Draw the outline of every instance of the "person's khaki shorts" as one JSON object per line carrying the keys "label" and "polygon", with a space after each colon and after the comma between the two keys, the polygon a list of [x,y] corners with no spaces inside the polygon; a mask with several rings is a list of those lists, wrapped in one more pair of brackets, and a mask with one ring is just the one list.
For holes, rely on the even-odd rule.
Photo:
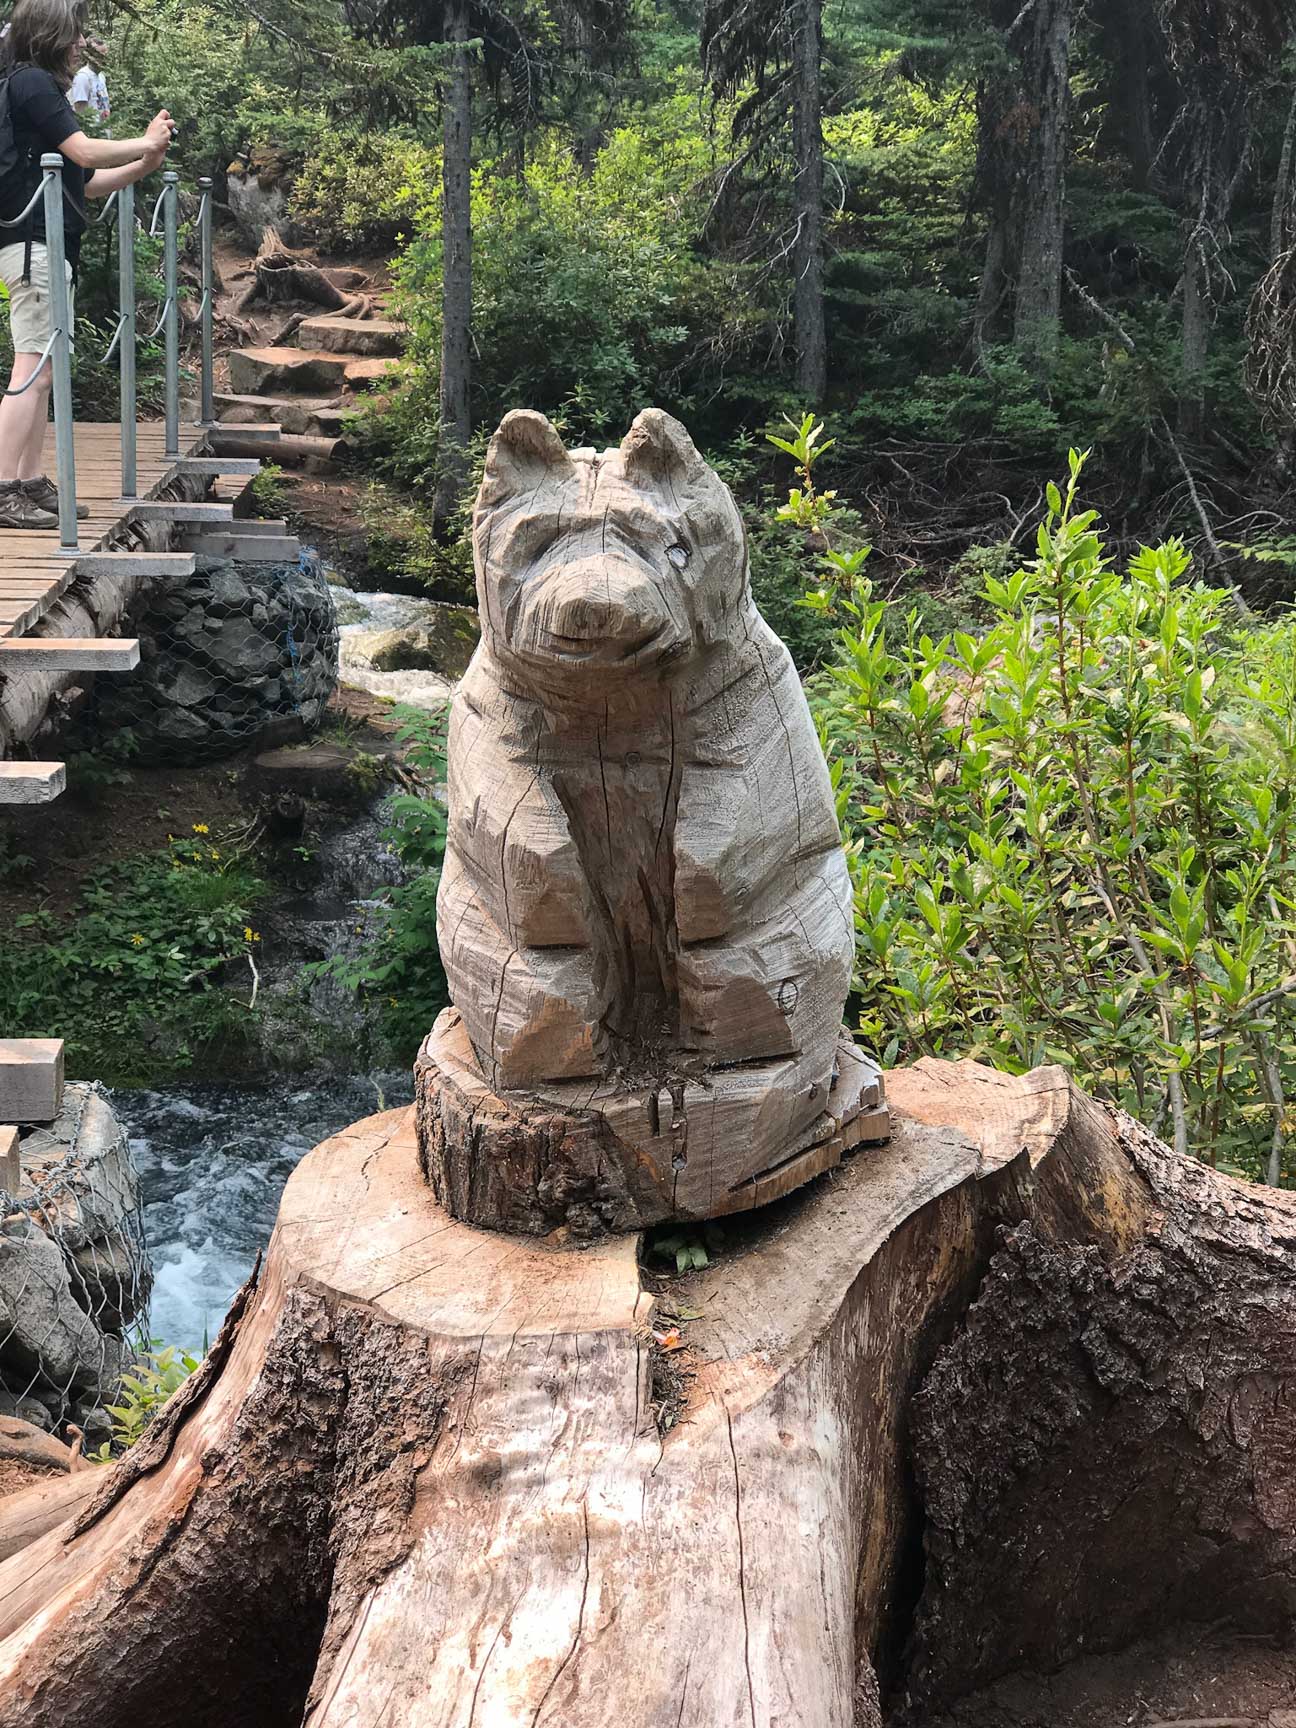
{"label": "person's khaki shorts", "polygon": [[[0,279],[8,291],[14,353],[41,354],[51,334],[48,253],[44,245],[34,244],[31,251],[30,281],[23,282],[26,245],[20,242],[0,247]],[[70,322],[74,328],[72,268],[67,264]]]}

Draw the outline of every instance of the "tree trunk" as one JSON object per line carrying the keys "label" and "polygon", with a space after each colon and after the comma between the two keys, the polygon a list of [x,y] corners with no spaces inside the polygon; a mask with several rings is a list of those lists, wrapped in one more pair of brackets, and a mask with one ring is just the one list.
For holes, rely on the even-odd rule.
{"label": "tree trunk", "polygon": [[793,141],[796,235],[793,253],[794,283],[794,325],[797,354],[796,379],[797,392],[811,408],[823,402],[827,368],[823,273],[824,155],[822,129],[822,0],[798,0],[794,15],[792,54],[793,98]]}
{"label": "tree trunk", "polygon": [[1117,70],[1121,130],[1133,186],[1142,192],[1149,188],[1156,151],[1152,117],[1151,66],[1154,25],[1145,0],[1135,0],[1129,7],[1122,0],[1115,9],[1114,22],[1109,39],[1111,56]]}
{"label": "tree trunk", "polygon": [[1074,0],[1038,0],[1024,28],[1030,32],[1023,60],[1026,73],[1025,88],[1034,123],[1025,158],[1021,205],[1021,243],[1013,342],[1039,374],[1048,375],[1055,360],[1059,332],[1065,204],[1065,178],[1069,136],[1069,60]]}
{"label": "tree trunk", "polygon": [[439,430],[433,520],[438,533],[444,530],[467,481],[467,449],[470,437],[472,269],[471,190],[472,103],[469,11],[465,0],[447,0],[445,39],[451,46],[450,64],[442,99],[443,180],[442,246],[443,260],[441,362],[439,386]]}
{"label": "tree trunk", "polygon": [[1271,265],[1290,245],[1292,177],[1293,152],[1296,148],[1296,90],[1293,90],[1283,137],[1271,208],[1269,254]]}
{"label": "tree trunk", "polygon": [[655,1298],[643,1287],[633,1235],[579,1251],[476,1231],[441,1213],[419,1174],[411,1112],[370,1118],[312,1153],[289,1181],[265,1267],[246,1289],[203,1366],[78,1515],[0,1564],[0,1724],[5,1728],[309,1725],[314,1728],[514,1727],[855,1728],[877,1721],[877,1673],[890,1677],[918,1595],[921,1510],[910,1472],[916,1455],[926,1499],[927,1555],[911,1684],[918,1699],[949,1697],[995,1671],[1120,1642],[1183,1613],[1265,1627],[1296,1594],[1296,1444],[1282,1389],[1296,1381],[1296,1196],[1249,1187],[1177,1156],[1046,1068],[1018,1080],[965,1063],[926,1062],[890,1077],[895,1138],[732,1230],[721,1259]]}
{"label": "tree trunk", "polygon": [[1199,227],[1194,227],[1185,250],[1183,288],[1181,395],[1178,416],[1179,430],[1185,437],[1194,438],[1201,436],[1205,414],[1205,375],[1209,351],[1210,329],[1210,303],[1206,261]]}

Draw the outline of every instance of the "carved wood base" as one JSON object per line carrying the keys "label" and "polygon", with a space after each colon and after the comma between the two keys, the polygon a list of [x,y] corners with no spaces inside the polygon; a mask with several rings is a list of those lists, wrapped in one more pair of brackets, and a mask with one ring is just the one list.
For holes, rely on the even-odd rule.
{"label": "carved wood base", "polygon": [[772,1163],[752,1172],[743,1165],[755,1135],[745,1130],[779,1102],[778,1075],[791,1064],[744,1065],[652,1092],[594,1080],[553,1084],[543,1092],[494,1092],[484,1078],[457,1010],[442,1013],[415,1063],[420,1163],[439,1201],[459,1220],[518,1233],[544,1234],[563,1227],[582,1238],[643,1227],[670,1218],[712,1218],[766,1204],[838,1164],[847,1149],[888,1139],[890,1129],[880,1070],[843,1032],[826,1108]]}

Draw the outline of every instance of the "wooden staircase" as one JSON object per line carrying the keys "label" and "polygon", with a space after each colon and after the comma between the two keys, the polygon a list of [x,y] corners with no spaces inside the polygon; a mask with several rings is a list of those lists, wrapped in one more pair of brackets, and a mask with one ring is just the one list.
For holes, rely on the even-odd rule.
{"label": "wooden staircase", "polygon": [[271,442],[274,460],[286,466],[302,465],[324,471],[345,452],[344,424],[362,394],[380,387],[397,367],[407,339],[404,327],[382,316],[363,318],[334,313],[303,319],[290,343],[246,347],[229,354],[229,390],[215,395],[218,425],[214,445],[224,453],[251,453]]}

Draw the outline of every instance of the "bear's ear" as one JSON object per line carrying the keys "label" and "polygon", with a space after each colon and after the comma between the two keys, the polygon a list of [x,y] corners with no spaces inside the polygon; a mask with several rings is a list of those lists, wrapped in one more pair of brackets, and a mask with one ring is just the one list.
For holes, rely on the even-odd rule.
{"label": "bear's ear", "polygon": [[477,506],[492,507],[519,493],[533,491],[551,473],[556,480],[565,478],[573,471],[573,464],[558,432],[544,414],[528,410],[513,410],[504,417],[488,448]]}
{"label": "bear's ear", "polygon": [[620,446],[625,474],[634,482],[683,481],[705,466],[685,427],[663,411],[654,408],[640,411]]}

